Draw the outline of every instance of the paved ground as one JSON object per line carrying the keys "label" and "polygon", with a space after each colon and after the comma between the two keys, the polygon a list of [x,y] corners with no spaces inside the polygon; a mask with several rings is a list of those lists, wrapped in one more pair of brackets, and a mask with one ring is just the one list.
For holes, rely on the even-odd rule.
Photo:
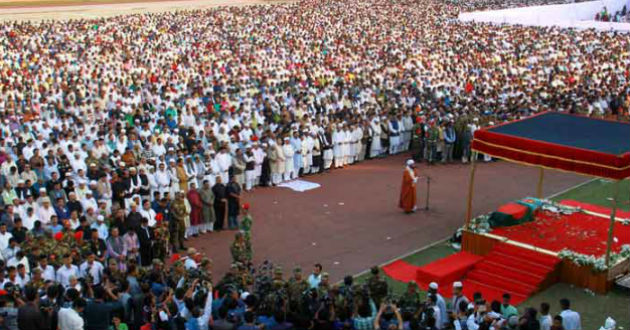
{"label": "paved ground", "polygon": [[[267,258],[290,269],[297,263],[308,268],[316,262],[321,262],[335,280],[342,278],[344,274],[356,274],[373,265],[382,263],[451,235],[464,222],[469,166],[464,165],[432,166],[420,165],[420,173],[433,177],[430,196],[430,210],[410,215],[402,214],[397,207],[404,155],[372,161],[306,179],[323,185],[318,189],[302,193],[283,188],[259,189],[245,196],[252,205],[252,213],[254,217],[253,240],[256,264]],[[501,162],[478,165],[475,190],[474,213],[488,212],[505,202],[536,193],[537,169]],[[193,239],[189,244],[201,249],[214,259],[216,275],[223,274],[230,262],[229,245],[233,238],[233,232],[220,232]],[[563,190],[583,181],[588,178],[565,173],[548,171],[545,177],[545,196]],[[419,186],[420,202],[424,203],[425,183]]]}
{"label": "paved ground", "polygon": [[35,21],[53,19],[63,20],[68,19],[85,19],[151,12],[159,12],[179,10],[204,9],[221,6],[239,6],[259,4],[267,4],[291,2],[284,0],[186,0],[171,1],[165,0],[148,1],[138,0],[92,0],[88,1],[82,0],[0,0],[0,22],[7,21],[20,21],[31,20]]}

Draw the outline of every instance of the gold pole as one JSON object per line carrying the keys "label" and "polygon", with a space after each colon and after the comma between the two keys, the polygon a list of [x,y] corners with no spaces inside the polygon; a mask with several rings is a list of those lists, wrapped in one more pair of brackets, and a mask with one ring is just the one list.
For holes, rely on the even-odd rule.
{"label": "gold pole", "polygon": [[612,246],[613,236],[613,231],[615,222],[615,218],[617,209],[617,202],[619,190],[620,181],[618,179],[614,185],[614,193],[612,203],[612,209],[610,217],[610,223],[607,243],[607,247],[605,259],[607,268],[610,267],[610,255]]}
{"label": "gold pole", "polygon": [[545,168],[541,167],[539,169],[539,178],[537,188],[537,197],[538,199],[542,199],[543,197],[543,191],[544,173],[544,169]]}
{"label": "gold pole", "polygon": [[471,166],[468,191],[467,208],[466,216],[465,231],[469,229],[470,222],[472,219],[472,202],[474,191],[474,180],[475,176],[476,164],[477,152],[472,152],[471,162]]}

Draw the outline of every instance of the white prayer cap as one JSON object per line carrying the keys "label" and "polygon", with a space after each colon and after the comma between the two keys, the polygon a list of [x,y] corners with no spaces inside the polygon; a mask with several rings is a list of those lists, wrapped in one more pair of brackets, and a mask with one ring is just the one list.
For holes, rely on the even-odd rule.
{"label": "white prayer cap", "polygon": [[463,286],[462,282],[458,281],[457,281],[453,283],[453,288],[462,288]]}
{"label": "white prayer cap", "polygon": [[244,301],[250,294],[249,292],[245,291],[246,292],[242,292],[240,296],[240,299]]}
{"label": "white prayer cap", "polygon": [[104,216],[102,215],[98,215],[97,217],[97,221],[104,221]]}
{"label": "white prayer cap", "polygon": [[46,190],[46,188],[43,188],[43,187],[38,190],[41,192],[45,192]]}
{"label": "white prayer cap", "polygon": [[169,147],[168,150],[169,151],[174,151],[174,148],[173,147]]}
{"label": "white prayer cap", "polygon": [[19,179],[18,182],[18,184],[23,184],[26,182],[22,179]]}
{"label": "white prayer cap", "polygon": [[98,183],[94,180],[90,181],[89,184],[90,186],[95,185]]}
{"label": "white prayer cap", "polygon": [[489,122],[490,127],[491,126],[495,125],[495,123],[491,121],[492,122]]}
{"label": "white prayer cap", "polygon": [[411,166],[415,164],[415,161],[412,159],[408,159],[406,162],[407,166]]}
{"label": "white prayer cap", "polygon": [[70,172],[66,172],[65,175],[67,177],[71,177],[72,175],[72,173]]}
{"label": "white prayer cap", "polygon": [[432,289],[437,290],[438,288],[438,284],[436,282],[432,282],[429,284],[429,288]]}
{"label": "white prayer cap", "polygon": [[470,303],[467,305],[467,309],[470,310],[474,310],[475,305],[473,304],[475,303]]}
{"label": "white prayer cap", "polygon": [[598,330],[614,330],[616,327],[616,321],[610,317],[608,317],[605,321],[605,322],[604,326],[600,327],[600,329]]}

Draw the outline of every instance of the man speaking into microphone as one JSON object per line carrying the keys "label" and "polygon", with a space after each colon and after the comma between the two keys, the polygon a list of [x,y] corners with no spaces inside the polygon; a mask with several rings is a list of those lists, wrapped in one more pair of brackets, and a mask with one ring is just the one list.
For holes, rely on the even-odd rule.
{"label": "man speaking into microphone", "polygon": [[399,203],[399,207],[403,209],[405,213],[409,214],[414,212],[417,210],[416,201],[416,186],[418,179],[415,169],[415,163],[412,159],[408,159],[406,163],[405,169],[403,175],[402,184]]}

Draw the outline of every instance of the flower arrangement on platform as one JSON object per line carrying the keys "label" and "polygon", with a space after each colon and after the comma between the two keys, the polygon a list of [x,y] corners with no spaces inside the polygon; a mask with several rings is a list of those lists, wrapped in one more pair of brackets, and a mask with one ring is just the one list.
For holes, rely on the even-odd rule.
{"label": "flower arrangement on platform", "polygon": [[[575,264],[581,266],[586,266],[590,267],[594,270],[599,272],[607,270],[605,256],[597,257],[590,255],[581,254],[567,249],[564,249],[558,253],[558,257],[564,259],[570,260]],[[610,264],[615,265],[619,261],[630,257],[630,245],[625,244],[618,253],[611,253],[610,258]]]}

